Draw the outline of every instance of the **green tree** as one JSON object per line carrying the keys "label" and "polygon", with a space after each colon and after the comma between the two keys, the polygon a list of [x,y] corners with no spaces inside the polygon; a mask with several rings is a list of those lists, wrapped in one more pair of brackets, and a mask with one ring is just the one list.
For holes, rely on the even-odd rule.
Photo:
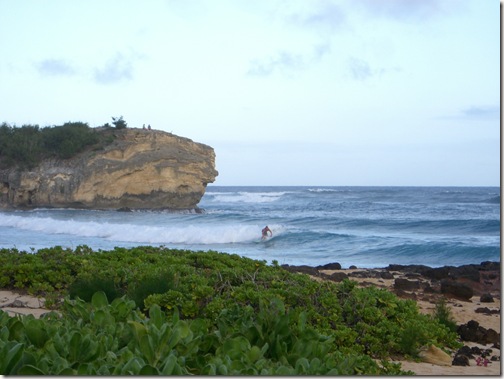
{"label": "green tree", "polygon": [[113,122],[111,123],[118,129],[123,129],[127,128],[127,124],[126,122],[123,118],[123,116],[119,116],[121,117],[112,117]]}

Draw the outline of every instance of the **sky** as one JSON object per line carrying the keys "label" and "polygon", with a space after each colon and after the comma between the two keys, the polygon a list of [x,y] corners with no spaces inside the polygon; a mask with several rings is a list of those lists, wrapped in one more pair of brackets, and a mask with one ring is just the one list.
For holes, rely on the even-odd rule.
{"label": "sky", "polygon": [[130,128],[145,124],[214,147],[219,174],[213,185],[397,186],[500,186],[500,4],[498,0],[111,0],[0,0],[0,121],[13,125],[36,124],[45,127],[72,121],[84,121],[94,128],[122,115]]}

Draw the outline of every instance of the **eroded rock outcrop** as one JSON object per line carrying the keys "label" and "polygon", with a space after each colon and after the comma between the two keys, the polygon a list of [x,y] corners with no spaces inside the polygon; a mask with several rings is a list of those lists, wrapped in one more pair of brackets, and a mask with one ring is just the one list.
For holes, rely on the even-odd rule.
{"label": "eroded rock outcrop", "polygon": [[204,193],[208,183],[212,183],[218,174],[215,168],[215,153],[211,147],[162,131],[131,129],[109,131],[115,141],[100,150],[89,150],[66,160],[46,160],[30,171],[22,171],[11,169],[0,171],[0,208],[26,208],[45,207],[95,209],[192,209],[196,207]]}

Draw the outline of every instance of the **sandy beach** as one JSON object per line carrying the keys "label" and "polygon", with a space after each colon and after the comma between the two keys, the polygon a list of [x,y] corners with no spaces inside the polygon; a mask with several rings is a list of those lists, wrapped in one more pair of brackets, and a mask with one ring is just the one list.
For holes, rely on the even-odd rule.
{"label": "sandy beach", "polygon": [[[462,300],[446,297],[446,301],[452,312],[454,318],[458,325],[465,324],[472,320],[477,321],[484,329],[492,329],[500,334],[501,330],[500,303],[501,305],[500,288],[491,290],[494,302],[480,302],[480,293],[467,300]],[[483,350],[491,349],[491,356],[499,357],[497,361],[490,361],[486,367],[477,365],[476,359],[470,359],[470,366],[442,366],[424,362],[400,361],[403,369],[412,371],[418,375],[440,376],[445,375],[465,376],[486,375],[494,376],[501,375],[500,349],[494,347],[490,344],[485,345],[471,342],[462,342],[467,346],[471,347],[476,346]],[[44,299],[6,290],[0,290],[0,309],[13,316],[31,314],[38,318],[50,310],[44,309]],[[359,277],[357,274],[372,270],[376,275],[377,270],[353,269],[344,269],[342,270],[319,270],[324,277],[314,277],[315,280],[326,280],[327,276],[337,273],[343,273],[358,282],[360,286],[374,286],[396,292],[394,288],[394,282],[397,277],[402,277],[403,273],[395,273],[394,278]],[[419,291],[402,291],[398,296],[406,298],[414,298],[418,305],[421,312],[428,314],[433,312],[436,302],[442,294],[430,293],[423,293]],[[477,310],[483,308],[488,308],[489,312],[483,313]]]}

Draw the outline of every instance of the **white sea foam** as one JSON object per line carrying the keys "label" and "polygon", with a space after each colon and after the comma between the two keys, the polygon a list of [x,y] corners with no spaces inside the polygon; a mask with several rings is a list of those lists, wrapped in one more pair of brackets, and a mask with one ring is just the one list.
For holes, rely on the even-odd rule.
{"label": "white sea foam", "polygon": [[[259,225],[229,224],[203,224],[199,225],[189,224],[178,226],[171,225],[161,226],[147,226],[135,224],[124,224],[104,222],[65,220],[57,220],[45,217],[28,217],[0,214],[0,227],[11,227],[24,230],[42,232],[48,234],[64,234],[82,237],[102,238],[113,241],[161,244],[223,244],[246,243],[258,240],[263,226]],[[271,227],[280,234],[283,229],[281,226]]]}
{"label": "white sea foam", "polygon": [[208,194],[209,198],[213,196],[213,201],[219,202],[232,203],[236,203],[240,202],[247,203],[266,203],[273,202],[278,200],[288,192],[213,192]]}

